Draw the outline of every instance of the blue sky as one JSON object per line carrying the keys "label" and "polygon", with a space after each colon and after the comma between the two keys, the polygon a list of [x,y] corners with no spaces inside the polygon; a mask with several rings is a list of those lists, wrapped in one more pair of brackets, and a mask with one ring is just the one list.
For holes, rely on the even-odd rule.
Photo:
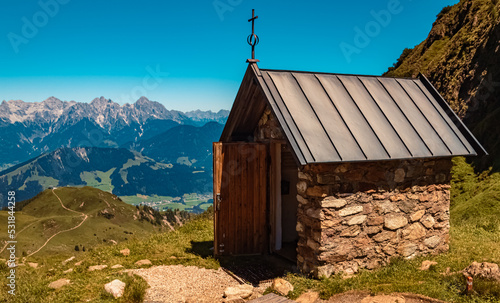
{"label": "blue sky", "polygon": [[0,15],[0,100],[18,99],[38,102],[52,96],[65,100],[89,102],[96,97],[105,96],[121,104],[134,102],[141,95],[162,103],[169,109],[186,110],[198,109],[209,110],[230,109],[246,67],[245,60],[250,57],[250,48],[245,41],[251,30],[248,20],[254,7],[258,16],[255,27],[260,40],[255,52],[261,68],[298,70],[379,75],[395,62],[405,47],[412,47],[425,39],[437,15],[444,6],[456,4],[456,0],[311,1],[215,0],[201,1],[129,0],[46,0],[36,1],[2,0]]}

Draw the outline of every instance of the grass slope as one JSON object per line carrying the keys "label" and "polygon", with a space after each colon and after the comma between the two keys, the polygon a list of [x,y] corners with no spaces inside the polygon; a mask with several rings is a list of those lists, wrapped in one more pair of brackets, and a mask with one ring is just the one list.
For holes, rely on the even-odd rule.
{"label": "grass slope", "polygon": [[499,100],[500,90],[500,50],[499,46],[500,34],[500,2],[496,0],[463,0],[452,6],[445,7],[438,15],[427,38],[415,47],[405,49],[398,60],[385,74],[387,76],[414,77],[422,72],[450,104],[453,109],[463,119],[465,123],[491,156],[475,159],[477,167],[482,170],[492,166],[494,171],[500,171],[500,130],[498,123],[500,116],[500,104]]}
{"label": "grass slope", "polygon": [[[46,190],[31,200],[21,211],[16,212],[16,218],[17,250],[23,255],[28,255],[39,248],[54,234],[74,227],[81,223],[84,217],[78,213],[85,213],[89,218],[77,229],[59,234],[50,240],[49,244],[38,253],[42,255],[55,254],[67,254],[72,253],[77,245],[81,248],[85,247],[87,250],[103,243],[121,242],[134,237],[143,237],[159,230],[150,223],[139,220],[136,208],[123,202],[117,197],[111,194],[91,187],[75,188],[64,188]],[[2,244],[7,240],[7,224],[1,224],[0,229],[0,240]],[[6,211],[0,211],[0,222],[7,222],[8,215]],[[61,205],[57,197],[58,196],[66,207],[77,212],[67,211]],[[6,257],[7,251],[0,252],[0,257]]]}
{"label": "grass slope", "polygon": [[[172,232],[155,234],[141,239],[136,238],[114,246],[97,248],[92,251],[73,253],[77,260],[64,265],[61,263],[71,254],[36,256],[29,258],[26,262],[38,262],[40,266],[36,269],[26,266],[17,268],[17,295],[13,297],[8,296],[6,283],[0,284],[0,301],[25,303],[52,302],[56,303],[77,302],[142,302],[147,284],[138,276],[130,277],[119,269],[111,269],[110,267],[116,264],[120,264],[127,268],[138,268],[133,264],[139,260],[147,258],[155,265],[165,264],[170,265],[182,264],[198,266],[208,268],[219,268],[219,263],[211,257],[211,250],[213,238],[213,218],[210,213],[204,213],[183,226]],[[116,300],[104,291],[103,285],[115,279],[119,279],[127,283],[124,297]],[[71,284],[58,290],[49,289],[47,285],[51,282],[62,278],[71,279]],[[109,267],[102,271],[87,272],[87,267],[98,264],[105,264]],[[125,248],[130,248],[130,255],[124,257],[119,251]],[[0,265],[1,273],[8,271],[3,261]],[[64,275],[63,271],[74,267],[73,272]],[[82,261],[82,265],[74,266],[76,261]]]}

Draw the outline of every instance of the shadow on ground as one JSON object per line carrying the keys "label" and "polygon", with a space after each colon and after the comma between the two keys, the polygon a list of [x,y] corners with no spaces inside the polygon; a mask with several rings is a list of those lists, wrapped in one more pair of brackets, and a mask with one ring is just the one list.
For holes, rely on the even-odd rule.
{"label": "shadow on ground", "polygon": [[234,274],[244,282],[257,286],[262,283],[269,282],[278,277],[282,277],[290,272],[295,272],[295,264],[278,256],[272,255],[261,255],[257,256],[249,256],[227,257],[220,257],[219,260],[222,268]]}
{"label": "shadow on ground", "polygon": [[189,253],[197,255],[203,258],[205,258],[213,256],[213,241],[200,241],[202,242],[191,241],[191,248],[186,249],[186,252]]}

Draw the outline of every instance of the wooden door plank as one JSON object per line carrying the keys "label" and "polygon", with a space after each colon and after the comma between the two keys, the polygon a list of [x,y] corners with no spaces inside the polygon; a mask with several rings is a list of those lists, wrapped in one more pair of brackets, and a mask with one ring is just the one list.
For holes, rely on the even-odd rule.
{"label": "wooden door plank", "polygon": [[235,164],[235,158],[234,145],[228,145],[228,158],[227,169],[229,179],[229,183],[228,198],[226,202],[226,209],[228,210],[228,214],[226,220],[228,226],[227,233],[228,240],[227,247],[227,254],[233,254],[236,246],[235,241],[236,237],[234,221],[236,216],[234,204],[235,194],[235,178],[234,170]]}
{"label": "wooden door plank", "polygon": [[240,149],[240,167],[239,171],[241,176],[241,199],[240,203],[241,207],[240,211],[241,215],[241,225],[242,223],[241,231],[242,239],[240,249],[243,253],[247,251],[251,251],[248,244],[250,237],[248,232],[249,228],[248,208],[253,202],[249,200],[248,193],[248,159],[247,154],[250,148],[253,148],[247,144],[248,145],[242,145]]}
{"label": "wooden door plank", "polygon": [[255,223],[255,218],[256,218],[254,210],[256,197],[254,191],[255,183],[255,160],[256,154],[254,149],[252,147],[251,152],[249,159],[248,168],[248,201],[250,201],[248,208],[248,218],[249,226],[248,230],[249,234],[249,245],[252,251],[256,251],[257,247],[257,241],[255,237],[256,226]]}
{"label": "wooden door plank", "polygon": [[262,234],[263,236],[260,242],[262,246],[261,251],[263,253],[267,252],[268,242],[268,237],[267,224],[268,220],[267,215],[268,195],[267,190],[268,189],[267,174],[268,168],[267,163],[267,159],[266,146],[262,144],[261,149],[261,153],[259,159],[261,160],[260,175],[259,179],[262,179],[262,185],[261,189],[262,193],[262,198],[260,201],[262,208],[261,212],[262,218],[261,226],[262,230]]}
{"label": "wooden door plank", "polygon": [[219,254],[218,246],[220,243],[220,237],[218,233],[220,232],[220,212],[217,211],[216,204],[217,203],[216,198],[216,194],[221,192],[221,175],[222,171],[221,158],[222,157],[221,150],[222,144],[218,142],[213,142],[213,165],[214,179],[213,192],[214,224],[214,254],[217,255]]}

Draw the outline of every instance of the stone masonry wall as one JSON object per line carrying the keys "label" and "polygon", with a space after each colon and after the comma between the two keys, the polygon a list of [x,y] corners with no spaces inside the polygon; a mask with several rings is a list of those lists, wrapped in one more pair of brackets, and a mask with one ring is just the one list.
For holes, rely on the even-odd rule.
{"label": "stone masonry wall", "polygon": [[267,107],[262,115],[256,128],[254,134],[254,140],[257,142],[265,142],[273,139],[280,140],[284,140],[283,132],[282,132],[278,122],[274,117],[269,107]]}
{"label": "stone masonry wall", "polygon": [[297,198],[299,202],[297,229],[299,235],[297,263],[302,272],[317,276],[329,276],[338,272],[353,274],[362,268],[373,269],[389,263],[392,257],[400,256],[406,258],[429,253],[433,254],[448,251],[449,213],[449,187],[451,159],[408,160],[397,160],[381,162],[374,162],[308,165],[299,170],[298,194]]}

